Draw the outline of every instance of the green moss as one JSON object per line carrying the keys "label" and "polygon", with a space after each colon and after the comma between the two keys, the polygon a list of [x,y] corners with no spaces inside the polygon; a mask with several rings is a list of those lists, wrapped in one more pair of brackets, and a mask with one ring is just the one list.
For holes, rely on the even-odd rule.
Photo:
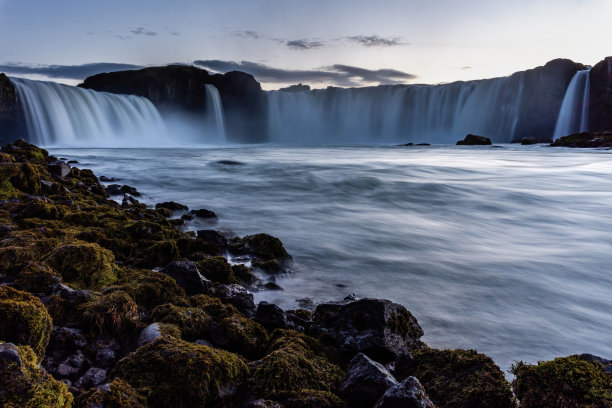
{"label": "green moss", "polygon": [[175,280],[166,274],[144,270],[130,270],[122,281],[116,288],[127,292],[136,302],[140,306],[150,309],[162,304],[171,303],[180,298],[185,297],[185,293],[183,289],[179,287]]}
{"label": "green moss", "polygon": [[98,289],[102,289],[116,282],[118,278],[119,268],[114,264],[115,259],[114,255],[108,250],[101,247],[97,244],[81,242],[76,242],[73,244],[61,246],[51,253],[47,259],[47,261],[55,270],[60,273],[64,281],[79,288]]}
{"label": "green moss", "polygon": [[305,389],[333,392],[338,386],[344,373],[338,366],[328,361],[320,351],[317,340],[308,336],[289,330],[276,330],[273,334],[269,349],[269,354],[255,364],[252,370],[250,381],[251,387],[257,395],[273,399],[284,393],[298,392]]}
{"label": "green moss", "polygon": [[39,367],[36,355],[29,346],[18,346],[18,350],[22,363],[21,368],[15,363],[10,363],[0,368],[0,406],[8,408],[68,408],[72,406],[73,397],[64,383],[56,380]]}
{"label": "green moss", "polygon": [[413,352],[414,362],[412,375],[416,376],[423,385],[432,401],[439,408],[468,408],[489,407],[494,408],[517,407],[509,385],[502,372],[490,357],[472,350],[439,350],[426,348]]}
{"label": "green moss", "polygon": [[253,273],[246,265],[241,264],[237,264],[231,266],[234,276],[243,284],[249,285],[256,281],[257,277]]}
{"label": "green moss", "polygon": [[281,394],[279,399],[283,401],[284,408],[343,408],[347,406],[340,398],[331,392],[316,390],[302,390],[296,392]]}
{"label": "green moss", "polygon": [[93,388],[85,392],[79,396],[77,405],[84,408],[96,408],[100,407],[109,408],[147,408],[146,399],[127,383],[121,380],[114,380],[103,388]]}
{"label": "green moss", "polygon": [[32,202],[27,205],[18,215],[18,219],[31,218],[37,218],[47,220],[58,220],[63,218],[65,214],[65,210],[62,206],[58,206],[51,204],[43,202]]}
{"label": "green moss", "polygon": [[142,263],[143,266],[155,267],[156,266],[165,266],[172,261],[180,258],[180,254],[175,240],[167,240],[154,243],[146,249],[144,254],[145,258]]}
{"label": "green moss", "polygon": [[11,246],[7,247],[0,248],[0,270],[5,272],[9,272],[35,259],[35,254],[33,249],[29,247],[21,246]]}
{"label": "green moss", "polygon": [[248,373],[248,368],[238,356],[228,352],[186,342],[172,337],[159,339],[138,349],[118,362],[112,373],[113,377],[121,378],[144,394],[151,408],[162,407],[194,407],[213,406],[223,400],[232,399],[228,391],[239,387],[244,381]]}
{"label": "green moss", "polygon": [[54,272],[51,268],[44,264],[36,263],[29,263],[22,268],[13,284],[16,289],[34,293],[49,293],[52,287],[61,280],[58,274]]}
{"label": "green moss", "polygon": [[138,326],[139,318],[137,305],[126,292],[119,291],[97,296],[79,307],[81,314],[81,323],[84,330],[92,336],[96,336],[102,333],[111,333],[117,335],[133,333]]}
{"label": "green moss", "polygon": [[511,384],[523,408],[544,407],[567,407],[600,408],[612,406],[612,375],[605,372],[603,366],[598,362],[586,361],[578,356],[556,358],[552,361],[540,362],[536,365],[530,365],[522,362],[518,362],[512,366],[511,371],[516,377]]}
{"label": "green moss", "polygon": [[208,279],[214,282],[219,283],[227,284],[240,283],[240,281],[234,274],[233,270],[225,258],[220,256],[216,256],[218,257],[206,258],[196,263],[198,270]]}
{"label": "green moss", "polygon": [[406,309],[401,309],[398,313],[394,313],[389,320],[389,326],[393,332],[400,334],[404,337],[408,336],[411,338],[417,339],[423,336],[424,332],[418,324],[413,323],[417,321],[412,314]]}
{"label": "green moss", "polygon": [[41,358],[49,341],[52,328],[52,320],[45,307],[39,299],[27,293],[5,286],[0,286],[0,341],[9,342],[30,346],[39,357]]}
{"label": "green moss", "polygon": [[180,330],[182,338],[192,341],[205,338],[212,319],[202,310],[198,308],[193,308],[181,307],[169,304],[155,307],[152,313],[152,320],[158,322],[176,325]]}
{"label": "green moss", "polygon": [[37,164],[45,164],[49,156],[47,151],[34,145],[28,143],[21,139],[12,143],[2,146],[1,151],[5,153],[10,154],[15,157],[19,161],[25,161]]}

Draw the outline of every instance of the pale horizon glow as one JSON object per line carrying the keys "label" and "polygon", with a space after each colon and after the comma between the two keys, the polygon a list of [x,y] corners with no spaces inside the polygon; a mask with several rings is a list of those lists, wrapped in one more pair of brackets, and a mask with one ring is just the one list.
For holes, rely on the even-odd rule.
{"label": "pale horizon glow", "polygon": [[[145,0],[90,2],[21,0],[17,2],[0,1],[0,65],[23,64],[28,66],[49,65],[80,65],[90,63],[117,63],[151,66],[179,63],[191,64],[196,60],[246,61],[282,71],[325,71],[336,65],[369,70],[394,70],[406,74],[406,78],[383,80],[379,83],[420,83],[431,84],[505,76],[515,72],[540,66],[555,58],[567,58],[591,66],[612,53],[612,47],[606,43],[612,36],[612,26],[607,21],[612,13],[612,0],[517,0],[513,2],[466,0],[460,3],[453,0],[420,1],[390,0],[373,3],[341,0],[332,3],[319,0],[304,3],[291,0],[234,1],[229,4],[208,1],[182,0]],[[264,89],[273,89],[301,82],[318,88],[352,82],[357,86],[376,85],[378,80],[353,77],[347,72],[340,83],[333,79],[303,79],[293,74],[288,81],[259,79]],[[8,75],[51,80],[75,85],[85,78],[60,78],[56,76],[13,74]]]}

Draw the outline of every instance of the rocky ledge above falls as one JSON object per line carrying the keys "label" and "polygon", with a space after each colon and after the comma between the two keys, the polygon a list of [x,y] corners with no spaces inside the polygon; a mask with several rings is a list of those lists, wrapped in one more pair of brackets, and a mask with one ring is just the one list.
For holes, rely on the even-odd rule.
{"label": "rocky ledge above falls", "polygon": [[253,76],[243,72],[235,71],[224,74],[210,74],[205,70],[194,66],[176,65],[153,67],[136,70],[120,71],[100,74],[89,77],[79,86],[84,88],[111,93],[139,95],[148,98],[163,114],[170,115],[178,111],[191,113],[197,118],[203,118],[203,112],[213,107],[206,106],[205,84],[215,85],[220,94],[224,110],[227,133],[237,142],[258,142],[257,136],[265,138],[265,131],[267,106],[265,102],[265,95],[260,85]]}

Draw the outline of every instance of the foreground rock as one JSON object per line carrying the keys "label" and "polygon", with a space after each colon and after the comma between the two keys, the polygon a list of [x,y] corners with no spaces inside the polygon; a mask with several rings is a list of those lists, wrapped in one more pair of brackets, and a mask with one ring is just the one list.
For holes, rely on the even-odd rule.
{"label": "foreground rock", "polygon": [[350,362],[345,376],[338,392],[351,407],[360,408],[370,408],[376,403],[387,390],[397,384],[397,382],[390,372],[382,365],[372,360],[362,353],[358,353]]}
{"label": "foreground rock", "polygon": [[612,148],[612,132],[601,132],[597,133],[583,132],[559,138],[552,143],[551,146],[556,147],[588,148]]}
{"label": "foreground rock", "polygon": [[363,299],[355,300],[349,299],[342,302],[319,304],[315,310],[311,332],[318,336],[324,336],[332,341],[347,354],[364,353],[377,361],[386,362],[392,361],[400,355],[409,354],[412,349],[420,345],[420,337],[424,334],[415,317],[402,306],[387,300],[373,299]]}
{"label": "foreground rock", "polygon": [[482,136],[472,135],[474,134],[469,134],[462,140],[457,141],[456,145],[490,145],[492,144],[490,139]]}
{"label": "foreground rock", "polygon": [[404,381],[389,388],[375,405],[374,408],[435,408],[435,406],[427,396],[424,388],[420,383],[416,377],[407,377]]}

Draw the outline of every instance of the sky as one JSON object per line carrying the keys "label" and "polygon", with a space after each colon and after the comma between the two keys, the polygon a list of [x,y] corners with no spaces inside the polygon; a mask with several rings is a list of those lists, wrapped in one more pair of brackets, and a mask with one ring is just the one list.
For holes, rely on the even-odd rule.
{"label": "sky", "polygon": [[316,88],[330,86],[358,86],[405,83],[438,83],[495,77],[542,65],[555,58],[567,58],[592,66],[612,53],[612,0],[380,0],[376,1],[334,0],[246,0],[224,1],[170,0],[0,0],[0,71],[12,75],[75,84],[94,73],[175,63],[195,64],[212,72],[240,70],[253,74],[267,90],[302,82]]}

